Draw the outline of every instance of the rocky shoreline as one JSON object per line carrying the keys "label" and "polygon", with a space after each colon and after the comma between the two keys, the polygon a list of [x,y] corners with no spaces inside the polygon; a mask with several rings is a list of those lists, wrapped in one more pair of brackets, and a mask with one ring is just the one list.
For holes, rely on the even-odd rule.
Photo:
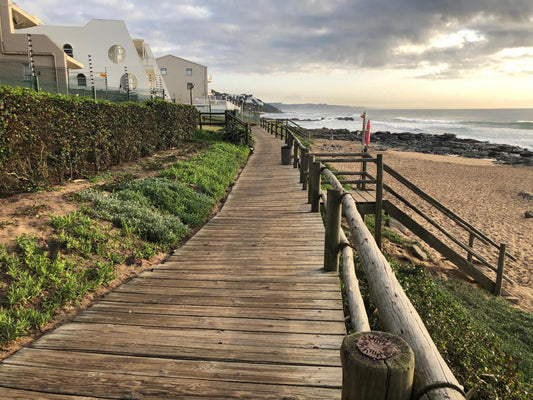
{"label": "rocky shoreline", "polygon": [[[517,146],[498,144],[470,139],[461,139],[452,134],[447,133],[439,135],[405,132],[393,133],[385,131],[372,132],[371,145],[378,150],[393,149],[397,150],[442,155],[452,155],[470,158],[483,159],[492,159],[501,164],[528,166],[533,166],[533,152]],[[309,129],[313,138],[322,139],[330,139],[354,141],[361,141],[361,131],[350,131],[346,129],[334,129],[322,128],[320,129]]]}

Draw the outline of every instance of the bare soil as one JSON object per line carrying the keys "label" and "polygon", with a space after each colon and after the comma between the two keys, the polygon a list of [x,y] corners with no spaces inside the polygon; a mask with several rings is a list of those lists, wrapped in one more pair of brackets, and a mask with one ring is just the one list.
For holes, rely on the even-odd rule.
{"label": "bare soil", "polygon": [[[94,187],[126,175],[135,177],[139,179],[157,175],[156,167],[164,168],[177,160],[190,158],[204,146],[199,143],[185,143],[179,148],[161,152],[136,162],[121,165],[103,173],[99,182],[92,183],[87,180],[75,180],[48,190],[35,193],[26,193],[0,198],[0,244],[4,244],[10,251],[14,250],[16,237],[24,233],[41,237],[44,243],[52,233],[51,220],[50,215],[63,216],[79,209],[79,203],[73,199],[73,195],[89,187]],[[41,329],[33,331],[30,335],[19,339],[0,350],[0,360],[5,358],[47,332],[70,320],[81,311],[88,307],[118,286],[143,271],[151,268],[163,262],[168,257],[167,253],[160,252],[149,261],[141,260],[132,265],[117,265],[115,269],[116,278],[112,281],[95,292],[88,293],[74,304],[68,304],[57,311],[53,319]],[[0,270],[0,301],[7,285],[8,279],[4,272]],[[184,243],[197,229],[184,238]]]}

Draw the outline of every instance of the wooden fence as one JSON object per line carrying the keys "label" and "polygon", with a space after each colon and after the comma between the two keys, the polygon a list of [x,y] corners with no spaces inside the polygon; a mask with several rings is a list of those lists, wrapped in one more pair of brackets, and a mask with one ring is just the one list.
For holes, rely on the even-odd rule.
{"label": "wooden fence", "polygon": [[[337,176],[359,176],[356,180],[342,178],[341,184],[356,184],[359,191],[351,193],[361,198],[372,196],[372,200],[355,202],[361,215],[375,214],[376,221],[374,236],[379,248],[381,245],[381,226],[382,210],[403,224],[420,238],[471,277],[483,288],[498,296],[502,294],[509,295],[502,287],[503,279],[514,285],[513,280],[504,273],[505,259],[516,261],[515,257],[506,251],[506,243],[498,244],[410,181],[392,168],[367,153],[310,153],[300,140],[294,140],[293,137],[301,138],[306,136],[304,128],[293,129],[294,122],[262,120],[262,124],[267,130],[283,139],[294,148],[294,166],[301,166],[301,181],[305,190],[312,170],[312,163],[319,160],[323,163],[361,163],[360,172],[348,171],[330,171]],[[431,207],[439,212],[468,236],[468,242],[461,240],[415,205],[404,195],[387,183],[390,179],[399,183],[403,191],[413,194]],[[389,193],[392,197],[435,228],[441,237],[427,229],[394,203],[383,198],[383,192]],[[491,262],[479,251],[474,248],[476,240],[481,245],[487,246],[487,253],[496,248],[497,258]],[[474,260],[496,274],[494,279],[473,264]],[[319,205],[315,188],[309,199],[313,198],[312,209],[316,210]],[[376,164],[376,178],[368,173],[367,163]],[[444,241],[445,239],[465,252],[464,257]],[[366,192],[370,185],[375,187],[374,191]],[[383,182],[385,175],[388,181]]]}
{"label": "wooden fence", "polygon": [[[339,258],[342,258],[343,274],[351,317],[352,329],[358,334],[345,340],[341,353],[343,364],[343,399],[369,399],[373,398],[400,399],[465,399],[463,389],[438,351],[422,321],[398,282],[388,262],[381,252],[377,242],[366,227],[352,195],[343,188],[343,183],[313,154],[302,143],[305,131],[284,121],[261,120],[261,126],[294,147],[293,167],[300,168],[300,179],[304,189],[308,190],[312,211],[320,212],[320,200],[324,204],[326,225],[324,268],[330,270],[339,268]],[[390,360],[386,369],[386,380],[376,363],[367,364],[357,355],[364,351],[358,346],[362,338],[368,340],[369,325],[355,272],[351,245],[355,248],[367,277],[384,325],[388,332],[406,341],[414,355],[414,376],[411,384],[407,383],[410,379],[398,371],[407,371],[410,367],[404,363],[400,367]],[[376,185],[376,197],[380,199],[374,205],[374,212],[380,211],[383,187],[381,155],[374,159],[362,153],[349,155],[360,158],[361,163],[375,162],[378,166],[378,176],[374,179],[365,170],[358,174],[361,178],[351,182],[360,186],[372,184]],[[393,346],[394,340],[385,334],[373,332],[380,337],[375,345],[386,353],[387,346]],[[341,228],[341,214],[346,217],[351,234],[352,244],[348,241]],[[323,175],[332,188],[326,194],[321,191],[321,179]],[[358,345],[353,346],[356,338]]]}
{"label": "wooden fence", "polygon": [[203,127],[203,125],[218,126],[226,126],[226,115],[227,111],[223,111],[219,112],[198,112],[198,124],[201,130]]}

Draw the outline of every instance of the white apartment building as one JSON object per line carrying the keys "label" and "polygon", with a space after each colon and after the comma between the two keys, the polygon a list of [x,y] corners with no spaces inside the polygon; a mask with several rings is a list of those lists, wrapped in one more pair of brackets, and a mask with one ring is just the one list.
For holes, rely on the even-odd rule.
{"label": "white apartment building", "polygon": [[62,48],[66,54],[82,62],[84,66],[82,70],[69,71],[68,77],[71,88],[90,88],[94,87],[98,90],[106,90],[136,93],[140,96],[149,97],[155,90],[160,97],[163,92],[168,99],[168,90],[165,85],[154,57],[148,45],[141,39],[132,40],[124,21],[118,20],[92,19],[84,26],[59,26],[41,25],[21,30],[28,33],[46,35]]}

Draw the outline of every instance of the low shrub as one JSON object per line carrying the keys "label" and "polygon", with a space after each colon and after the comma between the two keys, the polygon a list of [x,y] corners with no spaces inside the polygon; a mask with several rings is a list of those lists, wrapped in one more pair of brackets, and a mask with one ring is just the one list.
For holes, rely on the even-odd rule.
{"label": "low shrub", "polygon": [[0,86],[0,187],[5,194],[38,189],[60,183],[66,179],[85,178],[97,175],[111,166],[152,154],[157,150],[180,146],[183,141],[189,139],[196,128],[197,112],[195,107],[155,100],[144,103],[114,103],[81,97],[71,97],[38,92],[25,88]]}

